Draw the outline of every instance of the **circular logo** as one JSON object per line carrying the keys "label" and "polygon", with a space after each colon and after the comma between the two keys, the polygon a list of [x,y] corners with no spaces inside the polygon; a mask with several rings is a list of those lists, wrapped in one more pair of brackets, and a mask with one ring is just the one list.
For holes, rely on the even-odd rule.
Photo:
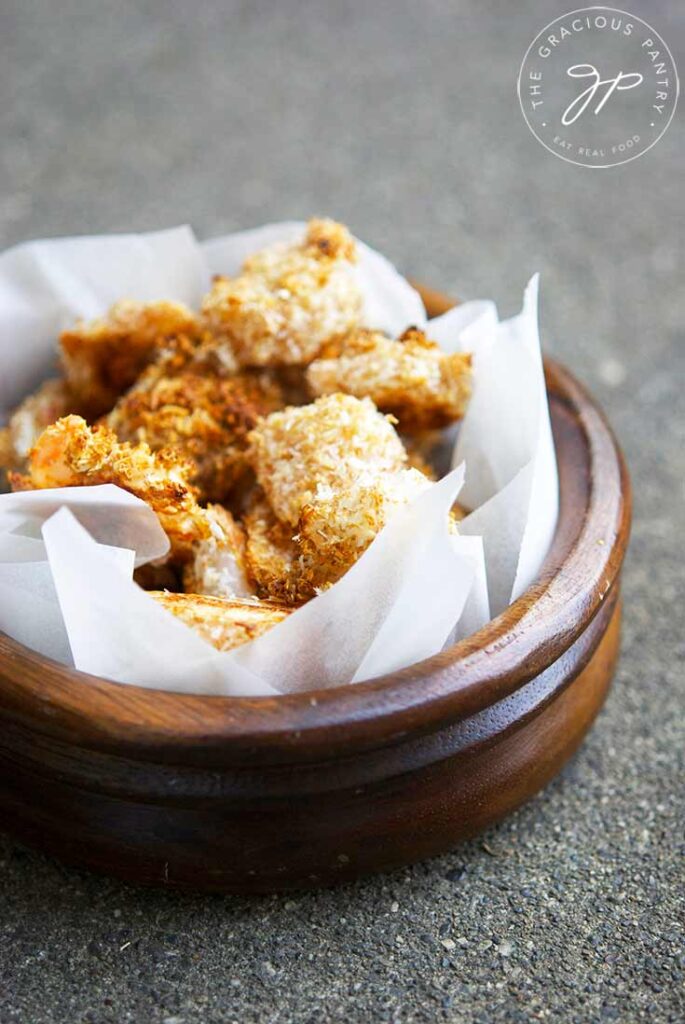
{"label": "circular logo", "polygon": [[654,146],[668,128],[676,107],[679,85],[676,67],[668,46],[655,30],[640,18],[623,11],[605,7],[588,7],[568,13],[550,23],[533,40],[522,62],[518,80],[518,95],[524,117],[531,131],[547,150],[566,161],[591,168],[605,168],[632,161]]}

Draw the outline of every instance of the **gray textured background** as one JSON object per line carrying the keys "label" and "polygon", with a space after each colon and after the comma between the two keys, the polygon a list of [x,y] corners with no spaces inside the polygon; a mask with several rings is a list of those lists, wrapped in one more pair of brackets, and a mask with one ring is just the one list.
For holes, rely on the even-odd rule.
{"label": "gray textured background", "polygon": [[[683,1016],[683,602],[682,561],[684,463],[681,120],[643,159],[611,170],[591,171],[556,160],[531,137],[519,113],[515,84],[520,60],[534,34],[573,2],[439,2],[129,3],[3,0],[0,9],[0,246],[40,235],[161,227],[187,220],[203,235],[318,211],[340,217],[410,273],[463,297],[497,297],[505,314],[516,312],[525,281],[534,269],[542,270],[542,320],[547,347],[573,367],[604,404],[625,447],[635,482],[635,526],[625,581],[626,615],[622,663],[610,701],[577,759],[543,795],[484,838],[430,863],[338,891],[253,901],[143,892],[71,871],[0,838],[0,1021],[5,1022],[214,1022],[521,1021],[681,1021]],[[685,7],[665,0],[629,0],[666,38],[683,68]]]}

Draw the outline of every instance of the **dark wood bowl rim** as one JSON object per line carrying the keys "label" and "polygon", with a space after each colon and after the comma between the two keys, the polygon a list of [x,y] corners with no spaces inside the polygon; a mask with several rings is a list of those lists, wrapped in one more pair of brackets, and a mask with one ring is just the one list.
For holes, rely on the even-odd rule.
{"label": "dark wood bowl rim", "polygon": [[[73,670],[40,655],[0,632],[0,705],[24,726],[86,748],[182,763],[184,752],[203,746],[209,758],[219,755],[225,764],[258,755],[261,763],[295,762],[351,756],[458,722],[506,698],[559,658],[588,627],[617,580],[628,539],[631,500],[629,480],[624,460],[606,419],[584,388],[559,364],[547,358],[545,368],[548,387],[563,399],[582,431],[589,467],[588,504],[569,549],[560,560],[556,538],[538,579],[516,602],[474,635],[435,656],[399,672],[360,684],[271,698],[193,696],[123,685]],[[438,293],[420,288],[430,315],[438,315],[454,304]]]}

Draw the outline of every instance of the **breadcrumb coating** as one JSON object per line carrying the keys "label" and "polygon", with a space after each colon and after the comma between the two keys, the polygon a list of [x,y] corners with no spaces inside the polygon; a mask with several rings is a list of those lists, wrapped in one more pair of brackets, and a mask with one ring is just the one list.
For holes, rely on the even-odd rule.
{"label": "breadcrumb coating", "polygon": [[431,480],[418,470],[411,468],[392,473],[363,473],[342,490],[334,490],[326,485],[320,485],[312,500],[303,507],[299,519],[296,537],[307,571],[307,577],[314,589],[319,590],[339,580],[363,553],[397,510],[431,487]]}
{"label": "breadcrumb coating", "polygon": [[104,484],[114,484],[146,501],[156,513],[171,543],[171,555],[174,560],[185,561],[192,557],[195,545],[211,536],[211,525],[206,511],[198,505],[195,490],[189,482],[193,467],[171,448],[152,454],[147,444],[119,443],[114,433],[105,426],[90,428],[82,417],[71,415],[59,420],[44,431],[29,454],[27,475],[9,474],[13,490],[20,490]]}
{"label": "breadcrumb coating", "polygon": [[136,384],[119,400],[105,421],[122,441],[146,442],[154,452],[171,445],[183,453],[193,464],[192,482],[197,486],[202,500],[223,501],[249,468],[246,457],[248,434],[262,416],[282,405],[280,387],[264,372],[248,372],[232,377],[209,372],[200,365],[180,370],[177,375],[168,375],[168,359],[146,369]]}
{"label": "breadcrumb coating", "polygon": [[224,598],[245,598],[253,596],[254,590],[247,577],[245,532],[228,510],[219,505],[209,505],[205,511],[211,532],[210,536],[195,545],[192,559],[183,569],[183,583],[185,592]]}
{"label": "breadcrumb coating", "polygon": [[377,331],[361,330],[326,347],[321,358],[314,361],[307,370],[307,381],[314,396],[343,392],[360,397],[369,396],[380,409],[395,415],[402,429],[409,431],[443,427],[463,416],[471,393],[471,355],[462,353],[446,354],[420,330],[411,327],[396,342]]}
{"label": "breadcrumb coating", "polygon": [[293,528],[278,520],[262,492],[257,489],[253,494],[251,505],[245,515],[243,521],[246,533],[246,561],[249,575],[254,580],[258,597],[268,598],[287,605],[298,605],[315,596],[316,590],[307,576],[298,544],[293,538]]}
{"label": "breadcrumb coating", "polygon": [[241,274],[234,278],[217,277],[202,306],[203,324],[218,342],[234,353],[239,362],[246,366],[275,366],[305,364],[313,360],[326,342],[359,326],[362,313],[362,294],[353,272],[356,256],[354,239],[343,225],[326,219],[310,221],[303,239],[293,244],[277,243],[251,256],[245,261]]}
{"label": "breadcrumb coating", "polygon": [[19,470],[24,466],[29,452],[44,429],[61,417],[74,410],[75,402],[68,386],[63,379],[51,379],[44,382],[37,391],[26,398],[11,415],[7,427],[0,431],[0,468]]}
{"label": "breadcrumb coating", "polygon": [[180,335],[196,335],[199,329],[196,314],[180,303],[163,301],[147,304],[131,300],[122,300],[113,305],[104,317],[88,322],[81,321],[61,334],[60,341],[62,360],[67,380],[83,412],[94,418],[110,410],[119,396],[131,386],[144,368],[170,340]]}
{"label": "breadcrumb coating", "polygon": [[166,609],[195,631],[205,640],[220,651],[228,651],[258,637],[288,616],[290,610],[268,602],[229,600],[194,594],[183,594],[149,591],[150,596]]}
{"label": "breadcrumb coating", "polygon": [[336,393],[302,407],[290,407],[266,417],[250,434],[249,457],[257,477],[277,517],[295,527],[304,504],[312,501],[320,485],[327,485],[334,491],[342,491],[352,485],[361,472],[392,472],[404,468],[407,462],[407,454],[392,424],[392,419],[379,413],[371,400]]}
{"label": "breadcrumb coating", "polygon": [[393,472],[363,471],[341,490],[335,490],[328,484],[320,483],[311,500],[303,506],[295,529],[278,520],[266,499],[258,494],[244,519],[247,536],[247,562],[249,573],[255,581],[258,594],[289,605],[296,605],[306,601],[339,580],[364,552],[395,512],[429,488],[433,482],[418,470],[409,468]]}

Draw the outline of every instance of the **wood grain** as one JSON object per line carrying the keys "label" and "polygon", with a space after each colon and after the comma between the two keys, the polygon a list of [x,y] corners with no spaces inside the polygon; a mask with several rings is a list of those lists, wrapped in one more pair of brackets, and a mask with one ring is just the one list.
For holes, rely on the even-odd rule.
{"label": "wood grain", "polygon": [[[118,685],[59,666],[0,634],[0,817],[3,827],[71,862],[145,883],[241,892],[326,884],[436,853],[493,822],[533,794],[553,776],[578,745],[605,697],[618,649],[620,570],[630,531],[630,487],[624,460],[600,409],[567,370],[547,360],[546,375],[560,475],[560,518],[554,542],[538,580],[520,599],[478,633],[432,659],[369,683],[272,699],[197,697]],[[447,298],[422,290],[431,316],[450,306]]]}

